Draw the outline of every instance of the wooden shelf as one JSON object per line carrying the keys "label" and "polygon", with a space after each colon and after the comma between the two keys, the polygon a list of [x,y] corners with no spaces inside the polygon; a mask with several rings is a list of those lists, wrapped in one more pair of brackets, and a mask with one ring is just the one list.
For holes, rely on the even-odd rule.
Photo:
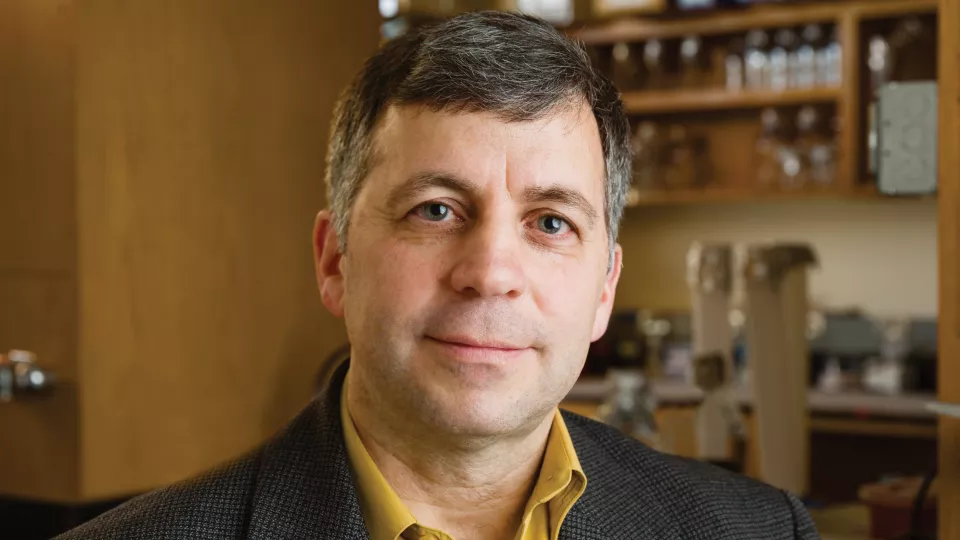
{"label": "wooden shelf", "polygon": [[836,102],[841,98],[842,92],[840,88],[813,88],[811,89],[792,89],[781,91],[768,90],[731,92],[723,89],[711,89],[692,91],[655,91],[625,92],[622,96],[622,100],[628,113],[637,114],[691,112],[698,111],[744,109]]}
{"label": "wooden shelf", "polygon": [[655,39],[679,38],[690,34],[702,36],[741,33],[757,28],[793,27],[813,23],[838,23],[846,17],[865,19],[890,17],[913,13],[934,12],[937,8],[937,0],[857,0],[853,1],[833,0],[834,1],[808,4],[760,5],[738,10],[721,10],[702,13],[692,13],[688,16],[676,18],[625,18],[587,26],[570,31],[571,35],[587,44],[605,44],[623,41],[629,42]]}
{"label": "wooden shelf", "polygon": [[859,2],[852,8],[852,12],[855,18],[862,20],[868,20],[917,14],[934,13],[938,10],[938,2],[935,0],[917,0],[875,1],[866,3]]}
{"label": "wooden shelf", "polygon": [[813,417],[810,421],[810,430],[821,433],[834,433],[848,435],[858,435],[886,437],[936,439],[938,432],[936,423],[926,423],[878,420],[868,420],[845,418],[823,418]]}
{"label": "wooden shelf", "polygon": [[630,207],[640,207],[703,204],[719,204],[811,200],[878,200],[886,197],[874,189],[860,188],[851,191],[838,188],[831,189],[786,191],[762,191],[746,188],[691,188],[685,189],[646,191],[640,192],[638,202]]}

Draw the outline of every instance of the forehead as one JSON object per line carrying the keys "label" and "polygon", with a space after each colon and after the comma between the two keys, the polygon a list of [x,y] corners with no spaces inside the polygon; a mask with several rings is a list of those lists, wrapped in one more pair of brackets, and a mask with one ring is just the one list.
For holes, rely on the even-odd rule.
{"label": "forehead", "polygon": [[374,143],[376,157],[375,176],[398,182],[414,174],[430,171],[454,174],[479,184],[505,184],[508,189],[558,185],[577,189],[601,208],[604,192],[605,164],[598,127],[591,110],[586,103],[558,108],[544,118],[531,121],[508,122],[493,113],[454,113],[432,110],[422,106],[390,106],[379,124]]}

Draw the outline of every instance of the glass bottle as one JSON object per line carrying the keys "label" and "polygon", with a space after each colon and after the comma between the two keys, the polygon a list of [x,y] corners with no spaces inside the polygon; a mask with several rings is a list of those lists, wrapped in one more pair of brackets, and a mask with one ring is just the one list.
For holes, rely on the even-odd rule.
{"label": "glass bottle", "polygon": [[657,405],[656,398],[639,367],[626,369],[609,369],[607,376],[610,390],[606,398],[597,411],[598,417],[605,423],[619,430],[623,433],[637,438],[653,448],[660,449],[660,438],[655,416]]}
{"label": "glass bottle", "polygon": [[664,48],[662,42],[656,39],[647,41],[643,50],[643,63],[646,69],[647,77],[647,87],[650,89],[662,89],[667,87],[664,63]]}
{"label": "glass bottle", "polygon": [[817,83],[817,64],[816,60],[817,50],[823,45],[823,32],[821,26],[813,24],[804,27],[801,36],[801,43],[796,52],[796,68],[793,74],[794,76],[791,83],[791,87],[798,88],[813,88]]}
{"label": "glass bottle", "polygon": [[878,131],[876,109],[876,102],[881,88],[890,81],[891,67],[891,50],[888,42],[883,36],[877,35],[870,39],[868,47],[868,66],[870,73],[870,101],[867,112],[868,154],[868,173],[875,175],[879,168],[878,137]]}
{"label": "glass bottle", "polygon": [[789,29],[781,32],[783,36],[783,40],[789,44],[785,46],[788,52],[788,87],[793,88],[797,87],[797,79],[799,75],[799,59],[798,50],[801,43],[801,39],[797,31]]}
{"label": "glass bottle", "polygon": [[[569,26],[574,22],[575,8],[573,0],[517,0],[513,3],[516,10],[522,13],[526,13],[544,19],[555,26],[564,27]],[[478,6],[472,9],[485,8],[490,4],[487,2],[456,2],[466,4],[473,4]],[[457,0],[447,0],[452,3]],[[469,9],[466,5],[463,9]]]}
{"label": "glass bottle", "polygon": [[781,122],[779,113],[775,109],[767,108],[761,114],[761,132],[755,144],[754,166],[757,185],[762,189],[772,189],[776,188],[780,175],[779,150],[781,145],[780,136]]}
{"label": "glass bottle", "polygon": [[909,322],[905,319],[894,319],[884,320],[875,321],[877,328],[881,335],[880,353],[879,357],[873,357],[864,362],[863,385],[869,391],[893,395],[901,393],[909,383],[907,375],[906,362],[909,351]]}
{"label": "glass bottle", "polygon": [[785,190],[797,190],[803,188],[807,183],[801,152],[796,143],[798,142],[792,135],[796,124],[791,125],[784,124],[781,130],[777,159],[779,163],[780,170],[779,187]]}
{"label": "glass bottle", "polygon": [[382,22],[380,26],[380,34],[382,42],[386,42],[394,39],[406,34],[411,27],[405,17],[396,17]]}
{"label": "glass bottle", "polygon": [[825,130],[821,116],[815,108],[810,106],[804,106],[797,115],[797,123],[798,135],[796,145],[801,163],[801,171],[799,177],[799,184],[804,185],[811,184],[818,187],[824,187],[831,186],[835,179],[835,139]]}
{"label": "glass bottle", "polygon": [[832,87],[839,87],[842,80],[842,49],[839,40],[839,29],[834,27],[829,39],[826,43],[817,49],[816,58],[817,83],[819,86]]}
{"label": "glass bottle", "polygon": [[892,67],[891,56],[891,49],[887,40],[882,35],[875,35],[870,39],[868,47],[868,67],[871,75],[870,79],[871,83],[871,94],[876,94],[882,86],[889,82]]}
{"label": "glass bottle", "polygon": [[648,190],[660,188],[660,173],[661,141],[656,125],[652,122],[647,121],[639,123],[632,141],[634,154],[634,186],[640,190]]}
{"label": "glass bottle", "polygon": [[783,90],[789,87],[789,83],[791,76],[791,68],[795,68],[796,60],[795,61],[796,34],[793,30],[787,29],[782,29],[776,32],[774,41],[775,45],[769,54],[769,70],[770,74],[768,86],[775,90]]}
{"label": "glass bottle", "polygon": [[734,40],[731,45],[724,59],[723,69],[724,79],[724,87],[729,91],[737,92],[742,90],[744,86],[744,58],[743,54],[744,48],[743,40]]}
{"label": "glass bottle", "polygon": [[381,15],[384,19],[390,19],[394,17],[398,14],[399,10],[399,0],[378,0],[379,11]]}
{"label": "glass bottle", "polygon": [[623,42],[617,42],[612,49],[612,55],[611,78],[617,88],[623,91],[636,89],[639,85],[639,66],[634,49],[630,44]]}
{"label": "glass bottle", "polygon": [[705,75],[703,68],[702,47],[702,42],[700,38],[696,36],[687,36],[681,43],[680,51],[681,63],[681,87],[689,89],[695,89],[703,86]]}
{"label": "glass bottle", "polygon": [[749,89],[755,90],[765,87],[769,74],[769,58],[766,48],[768,44],[768,37],[766,32],[762,30],[753,30],[748,33],[745,38],[745,53],[744,57],[745,75],[745,86]]}
{"label": "glass bottle", "polygon": [[695,153],[686,129],[679,125],[672,125],[668,131],[667,142],[665,150],[664,175],[664,182],[667,187],[673,189],[691,188],[696,182],[696,172]]}

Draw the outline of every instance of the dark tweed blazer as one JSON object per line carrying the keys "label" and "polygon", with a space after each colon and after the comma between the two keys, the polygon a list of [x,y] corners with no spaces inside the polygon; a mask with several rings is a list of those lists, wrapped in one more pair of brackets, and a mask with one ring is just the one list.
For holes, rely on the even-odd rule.
{"label": "dark tweed blazer", "polygon": [[[195,479],[141,496],[58,538],[62,540],[259,539],[368,539],[343,441],[339,411],[340,391],[345,369],[340,369],[326,392],[309,405],[291,424],[266,444],[241,459]],[[559,537],[564,540],[742,539],[815,539],[819,537],[807,512],[793,496],[763,484],[705,464],[660,454],[604,425],[564,411],[563,415],[587,478],[587,488],[566,517]]]}

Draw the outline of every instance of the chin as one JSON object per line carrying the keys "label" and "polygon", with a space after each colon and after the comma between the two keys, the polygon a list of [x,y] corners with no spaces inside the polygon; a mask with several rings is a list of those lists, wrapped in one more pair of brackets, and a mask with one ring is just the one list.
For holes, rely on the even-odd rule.
{"label": "chin", "polygon": [[437,419],[437,423],[435,427],[443,433],[471,438],[483,438],[501,436],[515,432],[524,424],[509,416],[487,415],[479,415],[456,413],[447,414],[441,413]]}
{"label": "chin", "polygon": [[530,403],[523,403],[515,399],[505,399],[505,393],[492,390],[481,390],[473,389],[437,397],[431,405],[431,416],[437,429],[447,433],[480,437],[485,437],[509,434],[526,427],[538,425],[543,419],[544,408]]}

